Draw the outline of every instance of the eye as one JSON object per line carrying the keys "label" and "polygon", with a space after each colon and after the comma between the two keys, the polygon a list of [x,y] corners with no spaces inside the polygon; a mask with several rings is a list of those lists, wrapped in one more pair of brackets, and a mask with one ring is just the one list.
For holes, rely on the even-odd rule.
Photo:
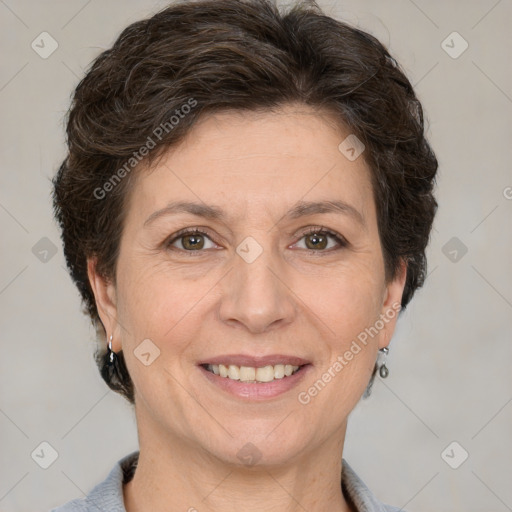
{"label": "eye", "polygon": [[[303,233],[299,243],[294,245],[307,250],[317,252],[331,252],[330,249],[341,248],[348,246],[348,242],[340,235],[326,228],[320,227],[314,227]],[[213,249],[216,245],[211,239],[210,235],[204,230],[197,228],[188,228],[180,231],[173,235],[165,245],[170,248],[176,249],[190,253],[195,252],[202,252],[203,249]],[[300,247],[301,240],[304,240],[304,246]]]}
{"label": "eye", "polygon": [[[206,249],[213,248],[215,244],[212,241],[207,233],[199,229],[195,228],[193,229],[183,230],[172,236],[172,238],[165,244],[170,247],[175,247],[182,250],[190,252],[200,251],[202,249]],[[206,245],[209,240],[210,246]]]}
{"label": "eye", "polygon": [[[302,235],[301,241],[304,240],[304,247],[299,247],[309,250],[320,252],[327,252],[326,249],[331,249],[337,246],[340,248],[345,247],[348,245],[347,241],[340,235],[325,228],[320,227],[316,227],[309,230]],[[329,244],[329,239],[334,240],[334,243]]]}

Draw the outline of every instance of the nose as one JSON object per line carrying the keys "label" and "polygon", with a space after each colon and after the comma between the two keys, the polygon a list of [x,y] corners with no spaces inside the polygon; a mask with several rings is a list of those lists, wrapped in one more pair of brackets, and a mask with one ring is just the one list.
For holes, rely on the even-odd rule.
{"label": "nose", "polygon": [[286,281],[286,271],[282,259],[268,248],[262,252],[254,261],[250,262],[236,253],[233,259],[233,268],[221,282],[222,290],[221,302],[219,310],[220,320],[232,326],[242,327],[253,333],[261,333],[284,326],[292,322],[297,310],[297,305],[292,291]]}

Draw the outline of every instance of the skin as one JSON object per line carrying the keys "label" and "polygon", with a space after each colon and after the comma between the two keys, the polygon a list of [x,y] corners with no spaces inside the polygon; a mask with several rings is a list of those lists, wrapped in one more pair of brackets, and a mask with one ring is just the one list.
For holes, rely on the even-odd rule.
{"label": "skin", "polygon": [[[139,464],[133,480],[123,488],[126,511],[218,511],[353,511],[339,486],[347,419],[367,386],[379,349],[388,345],[396,324],[396,314],[306,406],[298,401],[297,394],[310,388],[362,332],[401,300],[406,272],[404,264],[394,281],[386,282],[369,169],[362,156],[351,162],[337,148],[349,133],[328,115],[305,106],[289,105],[275,112],[249,113],[226,112],[203,118],[180,145],[171,149],[151,172],[140,172],[131,194],[120,249],[115,283],[96,274],[94,259],[89,260],[89,276],[106,333],[113,333],[113,351],[123,350],[136,390],[135,408],[140,446]],[[264,402],[252,402],[226,394],[200,374],[198,361],[229,353],[258,354],[293,354],[309,360],[314,365],[306,380],[292,390]],[[317,213],[292,220],[283,216],[298,201],[341,200],[351,204],[364,217],[364,226],[347,214]],[[181,213],[159,217],[144,228],[144,222],[153,213],[175,200],[202,202],[222,207],[229,219],[225,221]],[[308,249],[306,229],[321,225],[345,237],[349,244],[343,247],[329,235],[327,247]],[[192,227],[208,228],[202,249],[184,249],[189,238],[173,239],[179,229]],[[250,265],[236,253],[237,246],[250,235],[264,250]],[[147,337],[160,349],[160,356],[146,367],[133,352]],[[241,462],[236,453],[248,442],[256,446],[261,457],[252,467]]]}

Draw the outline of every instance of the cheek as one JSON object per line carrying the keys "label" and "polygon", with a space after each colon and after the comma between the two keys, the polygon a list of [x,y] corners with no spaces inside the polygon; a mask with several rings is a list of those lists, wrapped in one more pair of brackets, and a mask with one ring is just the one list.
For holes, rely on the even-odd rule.
{"label": "cheek", "polygon": [[318,295],[316,302],[312,295],[309,300],[311,304],[316,304],[314,311],[323,321],[325,327],[322,335],[325,351],[318,370],[320,378],[325,373],[329,373],[324,377],[333,384],[328,384],[329,390],[317,404],[327,407],[328,402],[333,401],[335,410],[342,415],[353,406],[365,389],[374,367],[377,350],[378,336],[369,335],[370,329],[379,317],[382,300],[382,280],[370,264],[358,268],[357,272],[348,272],[335,279],[324,280],[322,295]]}
{"label": "cheek", "polygon": [[185,280],[179,271],[169,268],[169,264],[154,264],[146,259],[126,265],[119,272],[119,286],[121,302],[119,309],[119,320],[124,328],[123,345],[133,352],[143,340],[150,339],[156,344],[163,356],[158,363],[163,364],[164,359],[168,362],[169,350],[173,360],[178,360],[201,328],[208,305],[214,295],[215,276],[212,274]]}
{"label": "cheek", "polygon": [[326,323],[337,333],[341,333],[365,328],[370,320],[372,324],[378,316],[382,305],[383,291],[383,277],[378,273],[377,265],[372,262],[368,262],[345,268],[336,272],[332,272],[314,280],[305,280],[304,293],[309,294],[308,302],[319,316],[326,319]]}

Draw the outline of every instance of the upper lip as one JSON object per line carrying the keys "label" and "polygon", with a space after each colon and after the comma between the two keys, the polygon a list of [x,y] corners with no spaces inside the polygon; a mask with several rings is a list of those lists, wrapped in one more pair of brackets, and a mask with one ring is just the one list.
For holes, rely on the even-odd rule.
{"label": "upper lip", "polygon": [[217,365],[219,364],[252,367],[263,367],[268,365],[287,364],[295,366],[301,366],[306,364],[310,364],[310,362],[302,358],[296,356],[280,354],[272,354],[264,356],[253,356],[241,354],[227,354],[209,358],[197,363],[200,365],[213,364]]}

